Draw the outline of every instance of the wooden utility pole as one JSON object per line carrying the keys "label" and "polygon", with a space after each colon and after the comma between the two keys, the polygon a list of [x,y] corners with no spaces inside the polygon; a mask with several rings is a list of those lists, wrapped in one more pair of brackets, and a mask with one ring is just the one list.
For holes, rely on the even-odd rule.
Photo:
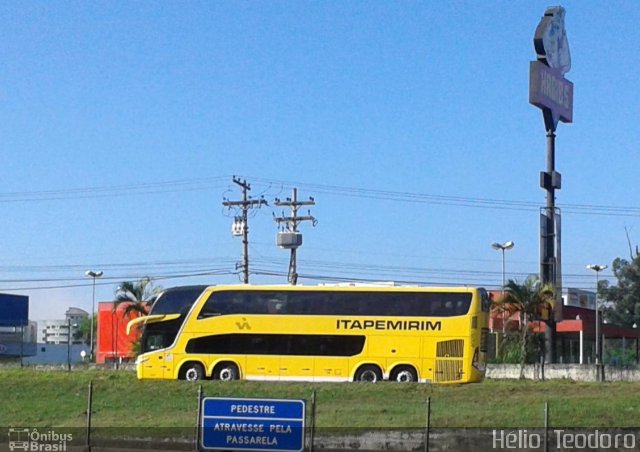
{"label": "wooden utility pole", "polygon": [[264,199],[255,200],[248,197],[248,191],[250,190],[250,186],[246,180],[241,180],[233,176],[233,182],[242,188],[242,200],[236,201],[224,201],[223,206],[231,208],[232,207],[237,207],[241,209],[242,213],[240,218],[236,217],[234,227],[240,222],[240,226],[242,238],[242,258],[243,284],[249,284],[249,266],[248,243],[248,234],[249,230],[248,221],[248,210],[257,207],[268,204]]}
{"label": "wooden utility pole", "polygon": [[283,222],[285,225],[285,231],[279,233],[277,240],[278,246],[286,249],[290,249],[291,252],[288,275],[288,282],[293,285],[296,285],[298,276],[297,271],[297,248],[302,245],[302,235],[298,230],[298,224],[304,221],[311,221],[314,227],[317,223],[316,218],[310,215],[302,216],[298,216],[298,209],[303,206],[308,206],[315,205],[314,199],[310,197],[308,201],[298,201],[297,196],[297,188],[292,188],[292,198],[287,198],[286,202],[276,198],[274,205],[278,206],[289,207],[292,215],[288,216],[275,217],[274,219],[279,227]]}

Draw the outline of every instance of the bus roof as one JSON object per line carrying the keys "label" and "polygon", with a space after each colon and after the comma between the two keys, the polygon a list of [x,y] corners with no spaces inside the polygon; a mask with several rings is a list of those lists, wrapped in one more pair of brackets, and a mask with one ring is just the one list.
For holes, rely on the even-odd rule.
{"label": "bus roof", "polygon": [[251,291],[266,290],[307,291],[369,291],[382,292],[386,291],[393,292],[410,292],[414,291],[427,292],[439,292],[462,293],[482,289],[481,287],[470,286],[462,287],[458,286],[454,287],[450,286],[420,286],[378,285],[368,284],[364,285],[354,284],[345,285],[341,284],[337,285],[324,284],[320,285],[301,285],[279,284],[256,285],[248,284],[230,284],[226,285],[211,285],[206,288],[220,291],[235,290],[247,290]]}

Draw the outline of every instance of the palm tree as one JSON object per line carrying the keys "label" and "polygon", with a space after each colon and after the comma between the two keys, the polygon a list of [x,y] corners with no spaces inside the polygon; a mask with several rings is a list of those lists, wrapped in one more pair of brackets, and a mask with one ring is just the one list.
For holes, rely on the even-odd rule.
{"label": "palm tree", "polygon": [[154,287],[150,277],[144,277],[135,282],[129,281],[122,282],[115,290],[115,294],[116,298],[114,302],[114,310],[120,303],[127,303],[122,316],[127,316],[133,312],[139,313],[141,315],[147,315],[158,294],[163,290],[162,287]]}
{"label": "palm tree", "polygon": [[543,313],[548,313],[555,303],[555,292],[553,286],[549,284],[541,284],[537,275],[530,275],[523,284],[519,284],[514,280],[509,280],[504,287],[504,294],[499,298],[498,302],[502,310],[512,313],[518,312],[520,316],[520,379],[524,379],[524,369],[526,357],[526,352],[530,339],[528,322],[531,320],[539,320],[547,316]]}

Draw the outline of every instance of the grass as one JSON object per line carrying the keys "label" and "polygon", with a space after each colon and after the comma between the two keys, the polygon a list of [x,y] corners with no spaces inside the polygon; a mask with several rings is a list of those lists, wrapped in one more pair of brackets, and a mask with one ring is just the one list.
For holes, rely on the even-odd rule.
{"label": "grass", "polygon": [[[297,383],[229,382],[206,381],[201,384],[205,396],[311,399],[312,391],[316,392],[316,424],[318,428],[423,428],[426,420],[426,400],[431,396],[431,427],[436,428],[491,428],[542,427],[544,420],[544,402],[549,401],[551,426],[555,428],[586,427],[640,427],[640,383],[581,383],[569,381],[489,381],[478,384],[451,386],[385,383],[371,384],[351,383],[331,384]],[[84,427],[89,382],[94,381],[92,426],[125,428],[136,427],[187,428],[196,425],[198,385],[182,381],[138,381],[133,372],[104,370],[60,371],[38,371],[31,369],[1,369],[2,395],[0,406],[0,427]]]}

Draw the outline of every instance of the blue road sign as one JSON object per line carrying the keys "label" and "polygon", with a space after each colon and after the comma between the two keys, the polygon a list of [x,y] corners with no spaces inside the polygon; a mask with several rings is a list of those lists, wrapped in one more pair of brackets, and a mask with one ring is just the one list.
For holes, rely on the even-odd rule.
{"label": "blue road sign", "polygon": [[301,400],[228,398],[207,397],[202,399],[201,420],[201,444],[203,449],[230,450],[275,451],[302,452],[304,448],[305,401]]}

